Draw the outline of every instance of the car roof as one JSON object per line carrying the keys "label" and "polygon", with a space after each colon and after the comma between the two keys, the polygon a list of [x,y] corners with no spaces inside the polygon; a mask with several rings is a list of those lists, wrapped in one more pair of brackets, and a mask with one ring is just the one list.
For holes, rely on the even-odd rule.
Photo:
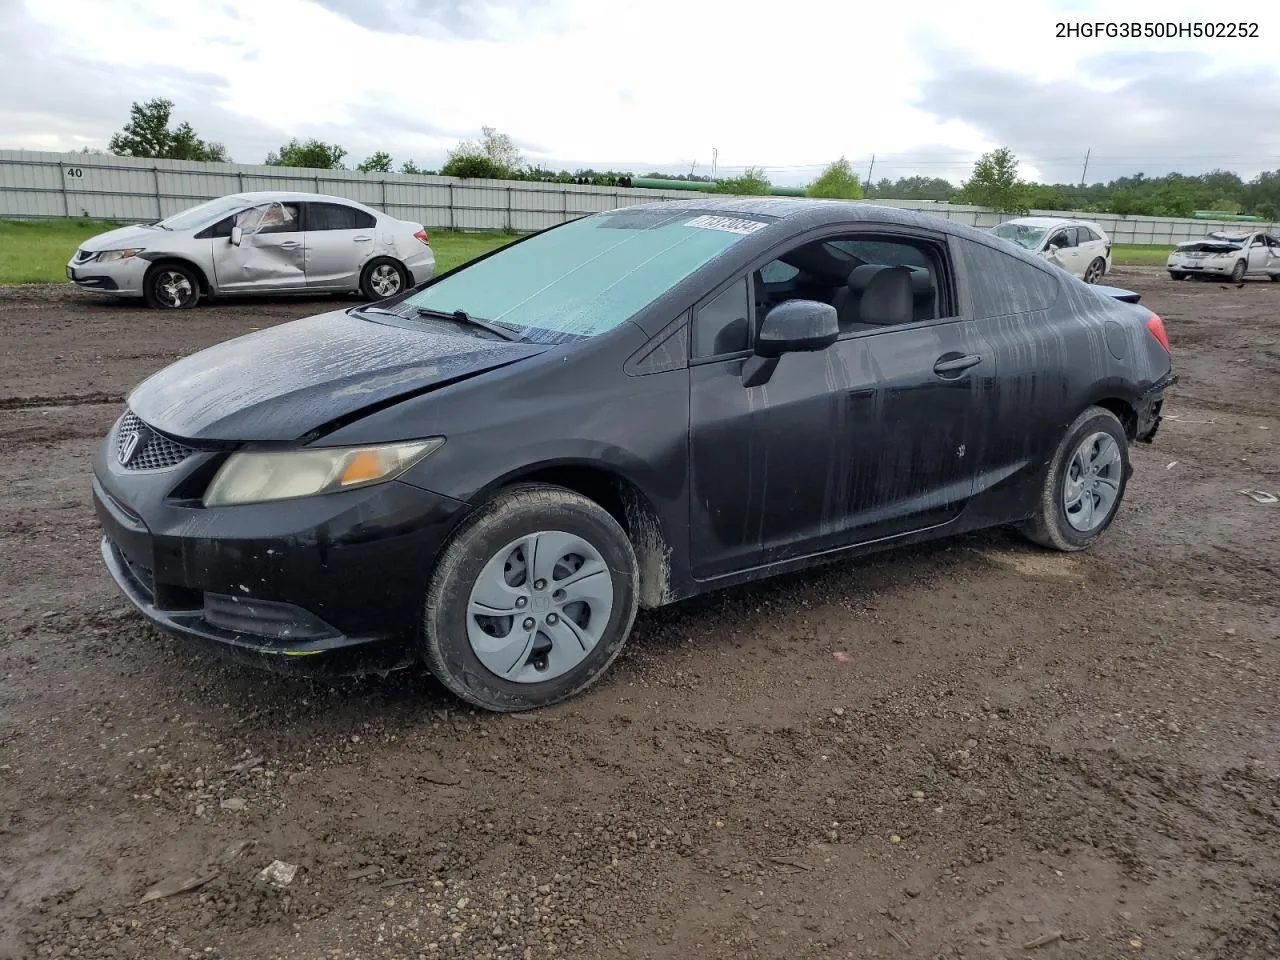
{"label": "car roof", "polygon": [[284,202],[289,201],[302,202],[306,201],[317,202],[332,202],[351,206],[376,212],[357,201],[348,198],[309,192],[289,191],[251,191],[229,195],[232,198],[242,199],[250,203],[256,203],[274,201]]}
{"label": "car roof", "polygon": [[601,217],[621,210],[634,211],[647,210],[669,212],[677,215],[684,213],[760,218],[781,223],[797,229],[834,225],[866,223],[897,225],[965,236],[990,245],[990,235],[975,228],[927,212],[881,205],[864,201],[830,200],[776,197],[736,197],[714,198],[708,197],[644,203],[596,214]]}
{"label": "car roof", "polygon": [[1097,228],[1097,224],[1093,222],[1075,218],[1065,218],[1030,216],[1026,217],[1013,218],[1003,222],[1022,225],[1047,228],[1066,225],[1085,225]]}

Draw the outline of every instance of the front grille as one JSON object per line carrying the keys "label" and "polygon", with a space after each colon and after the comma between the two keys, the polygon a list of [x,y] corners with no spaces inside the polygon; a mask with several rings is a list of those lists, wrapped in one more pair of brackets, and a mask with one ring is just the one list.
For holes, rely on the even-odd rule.
{"label": "front grille", "polygon": [[117,460],[126,470],[155,470],[175,467],[194,453],[193,449],[155,432],[130,411],[126,411],[117,428],[114,449]]}

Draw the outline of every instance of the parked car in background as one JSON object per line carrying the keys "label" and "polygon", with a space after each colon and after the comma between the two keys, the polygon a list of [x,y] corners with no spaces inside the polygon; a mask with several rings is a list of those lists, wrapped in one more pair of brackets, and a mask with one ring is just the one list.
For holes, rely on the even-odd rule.
{"label": "parked car in background", "polygon": [[1088,283],[1096,283],[1112,269],[1112,244],[1110,239],[1098,224],[1080,220],[1043,217],[1024,217],[1007,220],[992,229],[994,234],[1019,246],[1064,269]]}
{"label": "parked car in background", "polygon": [[1166,267],[1172,279],[1181,280],[1191,277],[1225,277],[1239,283],[1249,276],[1267,276],[1272,281],[1280,281],[1280,240],[1264,231],[1251,231],[1239,233],[1214,232],[1201,239],[1178,243],[1168,258]]}
{"label": "parked car in background", "polygon": [[468,704],[508,712],[552,704],[587,688],[620,653],[639,607],[651,607],[842,557],[1008,523],[1048,548],[1076,552],[1094,545],[1116,518],[1130,476],[1129,445],[1153,439],[1173,374],[1163,322],[1128,292],[1086,284],[987,233],[940,218],[870,204],[774,198],[719,198],[648,204],[588,216],[533,235],[373,308],[359,306],[270,327],[181,359],[138,385],[98,451],[91,480],[106,565],[129,600],[161,628],[265,664],[382,670],[422,662]]}
{"label": "parked car in background", "polygon": [[435,275],[435,258],[424,225],[395,218],[349,199],[316,194],[284,192],[249,192],[209,201],[157,222],[124,227],[95,236],[80,246],[67,265],[67,276],[81,288],[115,296],[142,296],[151,307],[178,309],[193,307],[201,296],[358,292],[371,301],[394,296]]}

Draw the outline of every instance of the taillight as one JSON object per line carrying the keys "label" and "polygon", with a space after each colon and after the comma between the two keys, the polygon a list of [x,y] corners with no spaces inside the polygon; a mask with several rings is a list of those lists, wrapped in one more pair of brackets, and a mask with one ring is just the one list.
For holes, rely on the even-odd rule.
{"label": "taillight", "polygon": [[1153,313],[1147,321],[1147,329],[1163,347],[1166,351],[1171,353],[1170,345],[1162,319],[1157,315]]}
{"label": "taillight", "polygon": [[425,229],[419,231],[414,234],[415,238],[419,239],[423,244],[429,245],[429,235]]}

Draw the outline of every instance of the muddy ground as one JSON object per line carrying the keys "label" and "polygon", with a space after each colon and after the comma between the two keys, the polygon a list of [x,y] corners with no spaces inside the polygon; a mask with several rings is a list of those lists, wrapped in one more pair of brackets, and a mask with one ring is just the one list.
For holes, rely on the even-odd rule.
{"label": "muddy ground", "polygon": [[[331,301],[208,306],[175,317],[96,301],[59,286],[0,290],[0,792],[0,956],[280,958],[542,958],[1073,957],[1244,958],[1280,956],[1280,504],[1257,504],[1242,488],[1280,491],[1280,284],[1174,283],[1155,270],[1127,269],[1111,281],[1137,290],[1167,320],[1181,377],[1155,445],[1135,450],[1136,477],[1110,536],[1088,556],[1050,555],[999,531],[830,568],[641,615],[633,642],[606,679],[576,701],[533,716],[473,714],[420,674],[326,685],[278,678],[217,663],[148,628],[117,593],[100,563],[87,483],[91,452],[134,382],[180,355],[256,327],[322,311]],[[275,859],[298,866],[293,883],[279,889],[254,878]],[[152,885],[205,880],[196,890],[140,903]]]}

